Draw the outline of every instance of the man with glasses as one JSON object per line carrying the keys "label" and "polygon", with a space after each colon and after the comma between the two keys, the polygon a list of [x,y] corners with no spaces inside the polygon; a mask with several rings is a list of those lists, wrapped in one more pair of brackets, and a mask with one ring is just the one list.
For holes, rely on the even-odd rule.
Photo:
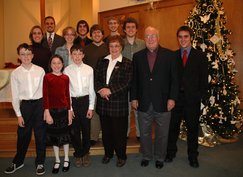
{"label": "man with glasses", "polygon": [[[177,97],[178,91],[177,69],[175,59],[173,52],[159,45],[159,31],[155,28],[150,26],[145,29],[145,34],[144,36],[146,48],[134,54],[133,61],[133,78],[131,92],[132,107],[138,111],[138,120],[140,131],[140,137],[141,151],[143,158],[140,165],[144,167],[148,166],[151,160],[155,158],[155,167],[161,170],[166,154],[167,142],[168,138],[169,126],[171,115],[171,111],[175,105],[175,101]],[[152,128],[154,123],[155,125],[155,135],[154,146],[152,139]]]}

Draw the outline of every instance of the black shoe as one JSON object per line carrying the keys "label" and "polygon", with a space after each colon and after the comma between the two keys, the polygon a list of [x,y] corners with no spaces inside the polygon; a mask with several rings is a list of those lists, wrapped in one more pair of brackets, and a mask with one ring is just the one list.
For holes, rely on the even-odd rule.
{"label": "black shoe", "polygon": [[91,146],[95,146],[97,142],[98,141],[92,140],[90,140],[90,144]]}
{"label": "black shoe", "polygon": [[143,159],[142,160],[140,165],[143,167],[145,167],[149,165],[149,160]]}
{"label": "black shoe", "polygon": [[24,166],[24,164],[22,164],[18,166],[16,164],[12,163],[12,165],[5,170],[4,173],[7,174],[12,174],[13,173]]}
{"label": "black shoe", "polygon": [[45,173],[45,169],[43,164],[38,164],[36,168],[36,175],[40,176],[44,174]]}
{"label": "black shoe", "polygon": [[[53,174],[57,174],[59,171],[60,166],[60,162],[55,162],[53,167],[52,172]],[[55,166],[58,165],[58,167],[56,169]]]}
{"label": "black shoe", "polygon": [[[64,165],[63,166],[62,171],[65,172],[69,171],[70,166],[70,162],[68,161],[64,161]],[[66,166],[65,165],[64,167],[65,163],[69,164]]]}
{"label": "black shoe", "polygon": [[174,157],[176,156],[171,156],[167,155],[164,161],[168,163],[172,162]]}
{"label": "black shoe", "polygon": [[119,159],[118,158],[116,165],[117,167],[121,167],[125,165],[126,161],[127,160]]}
{"label": "black shoe", "polygon": [[189,159],[189,163],[191,167],[196,168],[200,167],[199,166],[198,160],[196,158],[194,159]]}
{"label": "black shoe", "polygon": [[155,167],[159,169],[163,168],[164,165],[162,161],[158,161],[158,159],[155,164]]}
{"label": "black shoe", "polygon": [[139,143],[140,141],[140,137],[138,135],[136,138]]}
{"label": "black shoe", "polygon": [[104,164],[108,164],[109,163],[111,158],[110,158],[106,156],[105,155],[102,159],[102,163]]}

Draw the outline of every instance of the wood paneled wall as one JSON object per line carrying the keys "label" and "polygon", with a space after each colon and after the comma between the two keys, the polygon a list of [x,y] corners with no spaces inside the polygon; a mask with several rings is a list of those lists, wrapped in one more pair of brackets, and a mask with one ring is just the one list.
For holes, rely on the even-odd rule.
{"label": "wood paneled wall", "polygon": [[[122,24],[125,18],[129,16],[136,18],[139,24],[138,38],[143,38],[143,34],[144,30],[147,26],[153,26],[159,29],[160,35],[160,44],[165,47],[175,50],[178,48],[176,37],[176,32],[178,27],[184,24],[184,23],[195,4],[195,0],[164,0],[162,1],[154,2],[154,9],[151,9],[150,4],[145,4],[127,7],[108,11],[100,12],[99,15],[99,23],[104,27],[105,35],[109,35],[109,31],[107,25],[107,21],[112,15],[120,19],[120,31],[122,34]],[[236,67],[239,72],[236,77],[237,84],[239,84],[241,92],[243,90],[243,82],[241,81],[243,77],[243,60],[241,60],[243,57],[243,15],[241,9],[243,9],[243,0],[223,0],[223,6],[225,10],[227,18],[227,22],[226,27],[232,31],[232,35],[228,36],[232,45],[232,49],[236,52],[236,56],[234,58],[236,62]],[[243,98],[243,94],[240,92],[240,97]],[[243,108],[243,104],[241,102],[241,108]]]}

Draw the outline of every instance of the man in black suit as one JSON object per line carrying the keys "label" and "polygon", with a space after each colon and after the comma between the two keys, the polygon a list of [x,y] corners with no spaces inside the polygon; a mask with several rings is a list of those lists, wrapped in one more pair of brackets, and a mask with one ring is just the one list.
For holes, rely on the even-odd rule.
{"label": "man in black suit", "polygon": [[54,17],[50,16],[46,16],[44,21],[45,25],[45,28],[46,32],[44,36],[42,45],[47,48],[49,48],[53,56],[55,53],[55,51],[57,47],[64,45],[65,41],[63,37],[55,33],[55,21]]}
{"label": "man in black suit", "polygon": [[[171,111],[175,105],[175,101],[178,93],[178,84],[176,66],[175,58],[173,52],[165,48],[159,47],[159,34],[158,30],[152,27],[147,27],[145,30],[145,40],[146,48],[134,54],[133,61],[133,66],[134,68],[131,92],[132,107],[138,111],[138,119],[140,131],[140,141],[143,158],[140,165],[144,167],[149,165],[149,161],[154,158],[156,162],[155,163],[156,168],[161,169],[163,166],[163,162],[166,155],[166,151],[168,138],[169,125],[171,116]],[[155,131],[154,152],[153,154],[152,133],[152,127],[155,123]]]}
{"label": "man in black suit", "polygon": [[185,120],[187,131],[188,158],[190,166],[195,168],[199,167],[198,158],[198,139],[200,108],[200,103],[203,96],[207,93],[208,77],[208,71],[207,60],[206,55],[202,52],[191,47],[191,43],[193,35],[193,31],[187,26],[181,26],[177,32],[177,38],[180,45],[180,49],[176,51],[177,58],[178,76],[180,84],[179,87],[179,94],[177,102],[175,107],[172,112],[169,134],[168,143],[167,154],[165,162],[172,162],[174,157],[176,156],[177,148],[176,144],[180,130],[180,126],[182,118]]}

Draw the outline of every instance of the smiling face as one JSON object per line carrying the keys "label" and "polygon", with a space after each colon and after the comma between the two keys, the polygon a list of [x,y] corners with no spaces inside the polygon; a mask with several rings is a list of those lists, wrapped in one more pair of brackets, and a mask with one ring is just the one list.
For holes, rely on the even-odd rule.
{"label": "smiling face", "polygon": [[135,23],[126,23],[125,30],[124,31],[128,37],[134,37],[135,36],[137,32],[137,28]]}
{"label": "smiling face", "polygon": [[156,28],[151,27],[147,27],[145,30],[145,34],[144,37],[146,46],[150,51],[154,51],[157,47],[158,49],[159,43],[159,35],[158,30],[154,29]]}
{"label": "smiling face", "polygon": [[80,23],[78,27],[78,32],[80,36],[86,36],[88,32],[88,30],[86,24],[82,23]]}
{"label": "smiling face", "polygon": [[67,29],[64,35],[64,40],[65,38],[66,43],[70,44],[74,44],[73,43],[75,39],[75,35],[76,37],[75,31],[70,28],[68,29]]}
{"label": "smiling face", "polygon": [[192,37],[190,35],[189,31],[179,31],[178,35],[177,36],[177,37],[180,47],[185,48],[187,48],[191,46]]}
{"label": "smiling face", "polygon": [[18,57],[21,61],[23,66],[24,65],[25,66],[30,65],[33,58],[33,54],[32,51],[25,48],[21,48],[19,51]]}
{"label": "smiling face", "polygon": [[111,32],[117,32],[118,30],[119,25],[118,21],[114,19],[110,19],[108,23],[108,26]]}
{"label": "smiling face", "polygon": [[64,66],[63,62],[62,61],[59,57],[55,57],[53,58],[52,59],[50,64],[51,70],[52,68],[52,73],[56,74],[58,74],[56,75],[61,74],[62,69]]}
{"label": "smiling face", "polygon": [[110,42],[109,45],[109,49],[112,59],[114,59],[118,58],[122,51],[122,47],[120,43],[117,41],[113,41],[115,42]]}
{"label": "smiling face", "polygon": [[45,27],[46,31],[50,33],[54,32],[55,28],[55,21],[51,18],[47,18],[45,21]]}
{"label": "smiling face", "polygon": [[43,34],[40,28],[34,28],[32,31],[32,38],[35,43],[41,43],[41,42],[43,38]]}
{"label": "smiling face", "polygon": [[96,30],[92,32],[92,36],[93,42],[98,43],[100,43],[102,40],[103,39],[103,35],[101,31],[100,30]]}
{"label": "smiling face", "polygon": [[72,51],[71,55],[73,62],[77,65],[81,65],[82,61],[84,57],[84,55],[83,51],[77,50],[73,50],[75,51]]}

